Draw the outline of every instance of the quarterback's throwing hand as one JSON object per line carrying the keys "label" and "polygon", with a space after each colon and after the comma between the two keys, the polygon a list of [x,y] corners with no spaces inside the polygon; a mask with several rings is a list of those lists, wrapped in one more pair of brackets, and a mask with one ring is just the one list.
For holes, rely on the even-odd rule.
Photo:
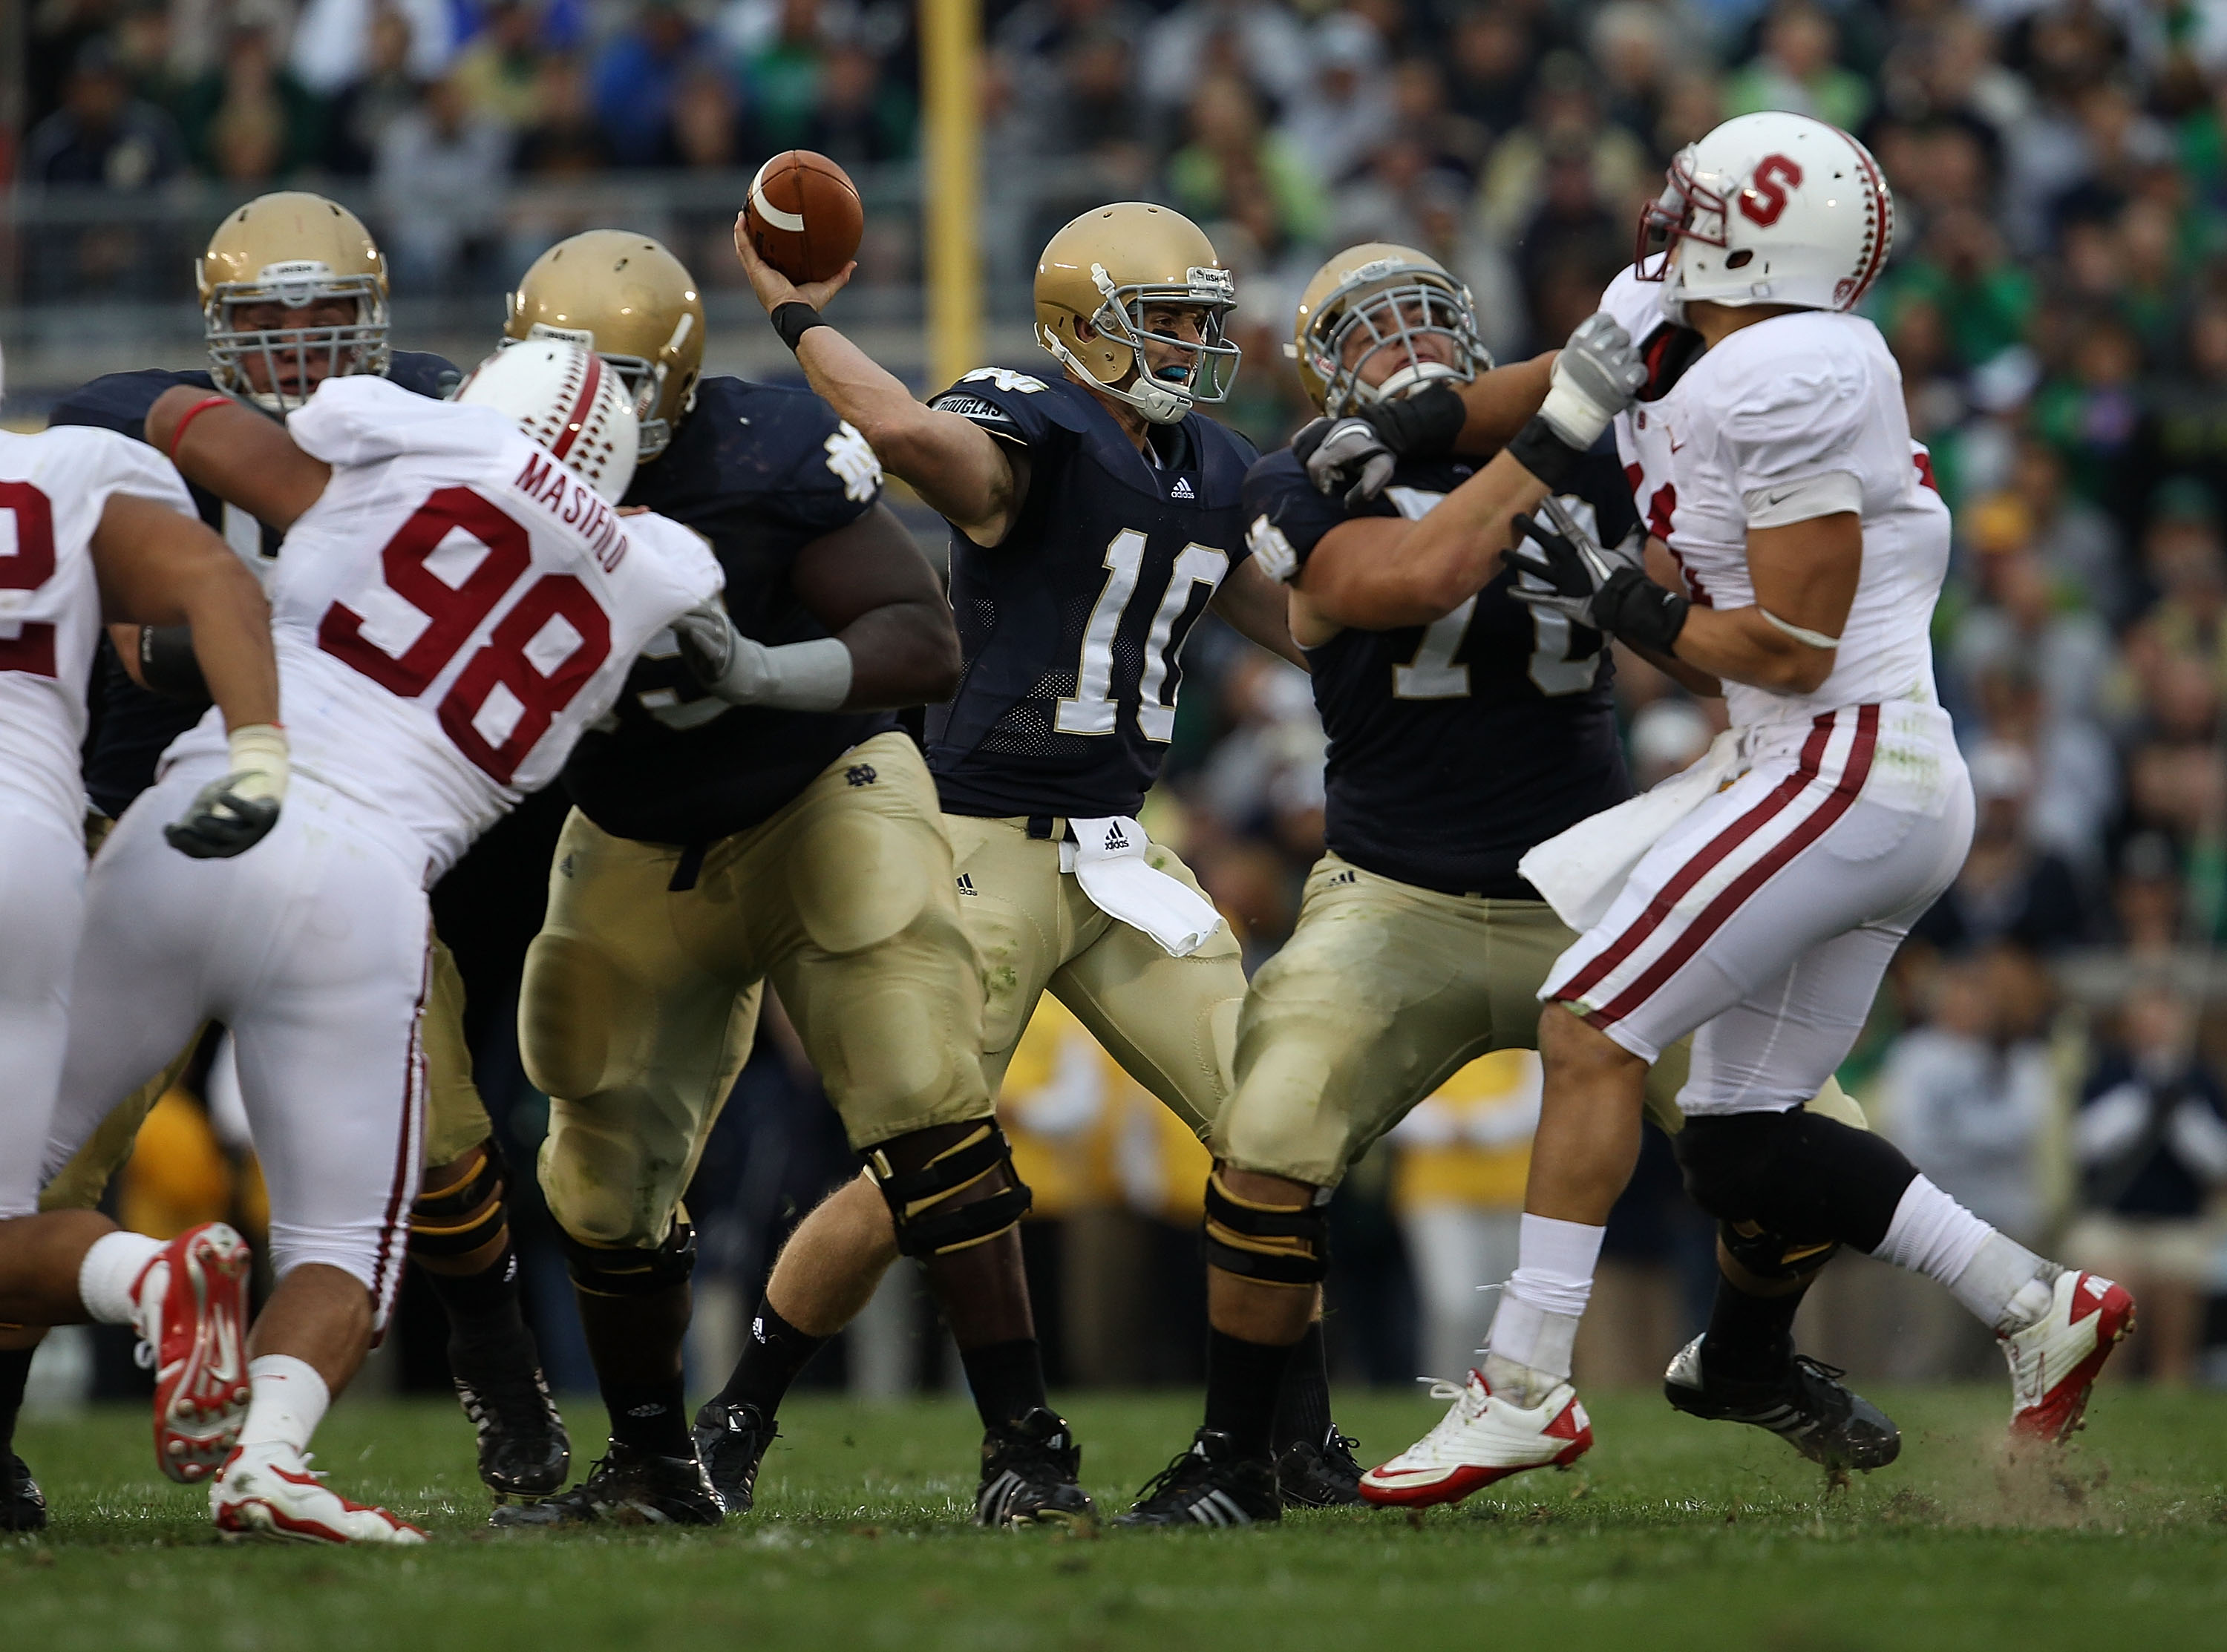
{"label": "quarterback's throwing hand", "polygon": [[1551,372],[1550,388],[1539,413],[1567,444],[1580,452],[1591,448],[1617,414],[1630,406],[1646,381],[1647,369],[1628,334],[1610,315],[1601,311],[1578,325],[1559,354]]}
{"label": "quarterback's throwing hand", "polygon": [[166,839],[174,849],[194,858],[229,858],[259,843],[277,823],[289,775],[288,743],[282,728],[261,724],[233,730],[230,736],[230,773],[201,788],[182,819],[163,827]]}
{"label": "quarterback's throwing hand", "polygon": [[1512,524],[1518,540],[1506,558],[1518,574],[1510,594],[1530,606],[1562,614],[1573,622],[1667,654],[1671,649],[1689,607],[1687,598],[1653,583],[1644,571],[1638,529],[1614,550],[1601,546],[1566,518],[1558,528],[1520,514]]}
{"label": "quarterback's throwing hand", "polygon": [[756,294],[769,314],[784,303],[801,302],[820,309],[845,286],[857,267],[855,259],[830,279],[798,284],[759,256],[749,236],[745,214],[737,214],[731,235],[736,254]]}

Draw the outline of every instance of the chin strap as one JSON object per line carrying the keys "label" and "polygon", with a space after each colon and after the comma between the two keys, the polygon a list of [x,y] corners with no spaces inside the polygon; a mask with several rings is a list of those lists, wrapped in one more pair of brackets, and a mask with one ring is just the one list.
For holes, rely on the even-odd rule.
{"label": "chin strap", "polygon": [[1151,423],[1164,424],[1178,424],[1193,409],[1193,399],[1152,380],[1144,370],[1141,352],[1134,346],[1130,347],[1137,361],[1136,388],[1123,388],[1099,380],[1056,335],[1039,324],[1037,335],[1040,345],[1088,383],[1136,408]]}

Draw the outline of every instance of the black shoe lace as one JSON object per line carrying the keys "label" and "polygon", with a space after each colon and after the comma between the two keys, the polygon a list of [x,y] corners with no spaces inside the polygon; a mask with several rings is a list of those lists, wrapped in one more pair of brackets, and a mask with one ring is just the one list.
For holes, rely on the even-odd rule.
{"label": "black shoe lace", "polygon": [[1192,1448],[1187,1447],[1139,1489],[1136,1500],[1138,1505],[1142,1506],[1188,1489],[1190,1485],[1211,1470],[1212,1464]]}

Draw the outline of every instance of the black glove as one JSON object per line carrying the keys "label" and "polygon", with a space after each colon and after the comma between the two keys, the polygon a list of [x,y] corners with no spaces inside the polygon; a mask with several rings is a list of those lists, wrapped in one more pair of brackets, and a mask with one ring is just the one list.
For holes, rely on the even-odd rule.
{"label": "black glove", "polygon": [[1580,533],[1565,533],[1520,513],[1511,524],[1519,538],[1506,558],[1518,576],[1509,594],[1528,605],[1561,613],[1574,622],[1668,656],[1691,608],[1687,598],[1655,584],[1646,576],[1642,558],[1643,536],[1637,529],[1613,551],[1605,548]]}
{"label": "black glove", "polygon": [[173,849],[196,859],[227,858],[239,855],[263,839],[278,821],[281,805],[274,799],[243,795],[233,787],[246,777],[234,774],[203,787],[183,817],[163,826],[164,838]]}

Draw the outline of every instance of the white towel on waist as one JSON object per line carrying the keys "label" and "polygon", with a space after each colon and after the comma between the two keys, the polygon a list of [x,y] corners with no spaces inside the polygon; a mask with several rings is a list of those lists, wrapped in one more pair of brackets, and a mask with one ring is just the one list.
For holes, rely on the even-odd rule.
{"label": "white towel on waist", "polygon": [[1150,866],[1144,858],[1150,841],[1136,820],[1120,816],[1089,820],[1069,819],[1072,840],[1061,843],[1061,869],[1075,876],[1086,896],[1104,913],[1148,934],[1172,957],[1185,957],[1197,951],[1222,925],[1222,919],[1212,905],[1183,883]]}
{"label": "white towel on waist", "polygon": [[1585,932],[1605,915],[1634,868],[1656,843],[1739,773],[1740,759],[1737,731],[1720,733],[1702,758],[1647,792],[1588,818],[1529,850],[1518,864],[1520,871],[1571,928]]}

